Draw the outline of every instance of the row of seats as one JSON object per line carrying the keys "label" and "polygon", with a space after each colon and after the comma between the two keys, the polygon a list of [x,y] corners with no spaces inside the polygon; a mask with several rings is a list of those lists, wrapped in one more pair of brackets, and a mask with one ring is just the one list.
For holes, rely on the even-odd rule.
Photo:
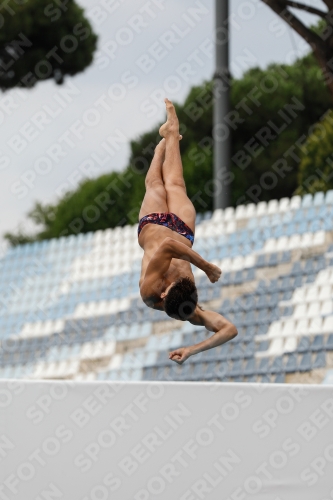
{"label": "row of seats", "polygon": [[[333,315],[333,299],[324,299],[320,300],[301,304],[295,306],[294,313],[293,311],[292,317],[296,319],[309,318],[313,318],[319,316]],[[327,295],[332,297],[332,294]],[[325,294],[328,289],[325,290]]]}
{"label": "row of seats", "polygon": [[[307,194],[302,197],[298,196],[294,196],[291,198],[283,198],[279,200],[271,200],[268,202],[260,202],[257,204],[252,203],[247,205],[239,205],[235,210],[232,206],[224,210],[220,209],[214,211],[212,215],[212,220],[216,221],[221,220],[227,221],[235,218],[236,220],[247,219],[273,214],[279,214],[302,208],[318,207],[324,204],[330,205],[333,204],[333,190],[330,190],[325,193],[321,192],[315,193],[315,195]],[[197,220],[202,220],[202,218]]]}
{"label": "row of seats", "polygon": [[152,377],[157,380],[161,380],[171,376],[175,380],[213,380],[211,379],[225,380],[234,377],[245,377],[255,375],[304,372],[314,369],[322,368],[326,366],[326,355],[324,350],[316,353],[308,352],[304,354],[289,354],[282,356],[271,358],[266,357],[259,360],[252,357],[246,360],[242,359],[238,359],[227,361],[217,359],[208,363],[200,361],[192,362],[182,365],[182,369],[180,370],[169,364],[148,367],[144,368],[143,380],[152,380]]}
{"label": "row of seats", "polygon": [[271,323],[267,333],[268,336],[272,338],[276,336],[280,336],[284,337],[316,334],[325,333],[329,333],[333,331],[333,315],[325,317],[317,316],[313,318],[305,318],[299,319],[289,318],[285,320],[279,321],[274,321]]}

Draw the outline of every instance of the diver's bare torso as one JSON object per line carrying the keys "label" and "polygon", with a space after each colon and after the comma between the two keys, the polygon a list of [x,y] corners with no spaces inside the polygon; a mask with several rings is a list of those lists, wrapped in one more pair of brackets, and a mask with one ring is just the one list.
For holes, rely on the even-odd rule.
{"label": "diver's bare torso", "polygon": [[162,306],[162,300],[160,296],[159,290],[164,288],[179,278],[189,276],[194,282],[194,276],[189,262],[179,259],[173,258],[168,269],[160,283],[156,283],[156,291],[150,296],[148,300],[142,296],[141,289],[141,285],[144,280],[147,267],[152,257],[165,238],[170,237],[186,245],[190,248],[192,248],[192,244],[188,239],[174,231],[164,226],[155,224],[147,224],[142,230],[139,236],[139,244],[144,251],[144,255],[142,261],[141,274],[139,282],[140,292],[142,297],[147,305],[152,308],[160,310],[165,310]]}

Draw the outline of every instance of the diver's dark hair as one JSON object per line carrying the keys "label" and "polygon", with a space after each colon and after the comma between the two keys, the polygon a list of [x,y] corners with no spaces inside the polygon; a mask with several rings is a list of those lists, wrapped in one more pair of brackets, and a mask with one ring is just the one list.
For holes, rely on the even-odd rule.
{"label": "diver's dark hair", "polygon": [[172,317],[176,316],[178,319],[185,320],[189,318],[193,313],[197,305],[198,299],[197,289],[194,282],[188,277],[183,277],[178,279],[168,292],[167,296],[165,297],[164,306],[165,312]]}

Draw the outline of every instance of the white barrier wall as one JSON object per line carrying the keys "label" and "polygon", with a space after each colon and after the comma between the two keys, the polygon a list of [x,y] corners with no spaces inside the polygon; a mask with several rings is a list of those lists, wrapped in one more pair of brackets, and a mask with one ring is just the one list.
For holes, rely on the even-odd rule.
{"label": "white barrier wall", "polygon": [[262,500],[333,500],[333,391],[329,386],[159,382],[83,382],[0,380],[0,500],[157,500]]}

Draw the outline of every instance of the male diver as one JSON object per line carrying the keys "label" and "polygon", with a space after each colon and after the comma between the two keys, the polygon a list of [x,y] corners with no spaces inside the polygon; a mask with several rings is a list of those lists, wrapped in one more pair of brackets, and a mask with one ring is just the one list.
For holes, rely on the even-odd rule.
{"label": "male diver", "polygon": [[138,241],[144,252],[139,284],[141,297],[146,305],[154,309],[163,310],[172,318],[203,326],[209,331],[216,332],[211,337],[193,346],[179,348],[169,353],[169,359],[181,364],[192,355],[225,343],[237,335],[237,328],[219,313],[202,309],[198,304],[198,295],[190,263],[204,271],[212,283],[218,282],[222,271],[215,265],[208,262],[192,249],[194,241],[196,211],[186,192],[179,143],[182,137],[179,133],[179,123],[174,106],[169,100],[165,99],[167,116],[167,120],[158,131],[163,138],[157,146],[145,180],[146,191],[139,214]]}

